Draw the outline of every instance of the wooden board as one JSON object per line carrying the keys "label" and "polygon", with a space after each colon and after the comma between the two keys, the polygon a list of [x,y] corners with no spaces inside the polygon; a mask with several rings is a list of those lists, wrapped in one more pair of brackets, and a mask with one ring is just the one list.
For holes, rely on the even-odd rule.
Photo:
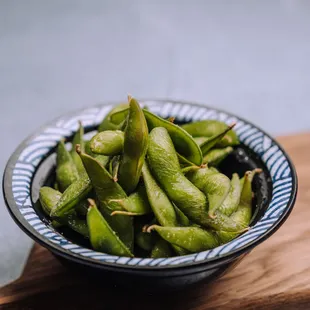
{"label": "wooden board", "polygon": [[287,221],[272,237],[256,248],[233,270],[211,285],[201,285],[197,288],[180,293],[176,292],[164,295],[150,294],[129,294],[121,291],[117,288],[103,289],[83,278],[69,272],[45,249],[35,244],[24,272],[20,279],[0,290],[0,305],[1,309],[107,309],[222,309],[310,309],[310,191],[310,134],[301,134],[293,136],[282,137],[278,139],[288,152],[296,166],[299,180],[299,190],[296,205],[291,215]]}

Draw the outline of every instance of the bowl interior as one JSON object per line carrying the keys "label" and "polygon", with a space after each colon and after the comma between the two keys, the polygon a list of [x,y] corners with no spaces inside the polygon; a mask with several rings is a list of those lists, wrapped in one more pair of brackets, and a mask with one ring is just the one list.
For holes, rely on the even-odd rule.
{"label": "bowl interior", "polygon": [[251,225],[252,229],[230,242],[211,250],[179,257],[174,257],[165,259],[131,258],[120,257],[98,252],[91,250],[88,243],[74,233],[65,229],[60,233],[49,225],[49,221],[44,215],[38,202],[38,190],[43,185],[51,185],[55,176],[55,148],[60,140],[65,137],[69,141],[78,127],[78,121],[82,121],[87,132],[91,133],[111,109],[114,104],[102,104],[63,116],[44,126],[22,143],[10,158],[4,174],[3,187],[5,200],[12,217],[23,230],[31,237],[56,253],[63,256],[90,264],[96,264],[142,269],[184,267],[190,265],[210,262],[216,260],[232,258],[248,251],[274,233],[285,220],[291,211],[295,201],[297,189],[297,177],[292,163],[281,147],[266,133],[254,125],[234,115],[201,105],[178,101],[146,100],[141,103],[147,105],[150,111],[164,118],[172,116],[180,123],[206,119],[217,119],[228,123],[237,122],[235,129],[242,144],[221,164],[220,168],[229,176],[234,172],[238,172],[241,176],[245,171],[258,167],[263,169],[263,173],[255,177],[254,184],[255,199],[253,203],[254,214]]}
{"label": "bowl interior", "polygon": [[[263,173],[256,175],[253,184],[253,190],[255,194],[253,201],[253,216],[251,222],[251,226],[255,225],[263,216],[270,202],[272,195],[272,184],[269,172],[266,166],[255,152],[245,145],[241,144],[223,161],[219,167],[219,169],[231,178],[232,173],[238,173],[241,178],[246,171],[255,169],[256,168],[261,168]],[[45,214],[42,209],[38,198],[39,196],[39,191],[42,186],[49,186],[53,187],[55,180],[56,156],[54,152],[55,148],[50,151],[52,152],[41,164],[34,174],[32,185],[32,201],[36,212],[41,220],[50,225],[50,219]],[[88,240],[84,238],[79,234],[64,226],[57,229],[64,237],[72,242],[91,249],[91,246]],[[88,127],[86,136],[89,137],[96,133],[95,127]],[[67,145],[70,149],[72,136],[67,139]],[[175,122],[180,124],[181,122]]]}

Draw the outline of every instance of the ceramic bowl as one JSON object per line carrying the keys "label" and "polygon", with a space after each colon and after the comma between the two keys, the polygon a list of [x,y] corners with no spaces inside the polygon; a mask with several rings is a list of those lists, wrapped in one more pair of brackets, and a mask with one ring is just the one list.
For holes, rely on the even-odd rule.
{"label": "ceramic bowl", "polygon": [[254,214],[250,230],[232,241],[214,249],[184,256],[158,259],[121,257],[97,252],[91,249],[89,243],[67,229],[60,231],[55,230],[43,213],[38,203],[38,193],[41,186],[52,184],[55,171],[55,147],[64,136],[69,142],[77,128],[80,119],[90,135],[114,104],[103,104],[80,110],[58,118],[42,127],[20,144],[9,160],[4,174],[3,187],[5,201],[11,215],[19,227],[34,240],[51,251],[65,264],[82,272],[108,278],[110,282],[130,287],[140,286],[146,289],[179,289],[203,281],[211,281],[220,276],[236,265],[239,261],[255,247],[271,236],[285,221],[293,208],[297,191],[297,176],[291,160],[279,144],[265,132],[249,122],[235,115],[203,105],[167,100],[145,100],[140,103],[146,105],[153,112],[164,118],[172,116],[176,118],[176,122],[183,123],[206,119],[216,119],[228,123],[237,122],[235,129],[241,143],[220,167],[228,175],[235,171],[241,175],[247,170],[258,167],[263,169],[263,173],[256,177],[254,181],[255,201],[253,202]]}

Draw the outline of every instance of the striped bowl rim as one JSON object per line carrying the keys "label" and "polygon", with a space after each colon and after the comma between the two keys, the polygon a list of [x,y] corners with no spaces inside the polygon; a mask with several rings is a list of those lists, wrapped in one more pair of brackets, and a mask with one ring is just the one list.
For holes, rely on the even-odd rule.
{"label": "striped bowl rim", "polygon": [[271,201],[263,217],[247,232],[228,243],[210,250],[178,257],[153,259],[149,258],[135,258],[121,257],[98,252],[73,243],[66,239],[51,226],[39,218],[35,211],[33,202],[31,198],[31,184],[37,169],[47,156],[51,154],[60,140],[72,136],[78,127],[78,121],[82,121],[84,127],[93,127],[98,125],[114,104],[99,104],[92,107],[73,112],[60,117],[39,129],[32,135],[23,141],[8,161],[3,178],[3,190],[5,202],[12,217],[23,230],[33,239],[57,254],[81,263],[128,268],[143,269],[174,268],[206,263],[213,261],[232,258],[250,250],[263,241],[276,231],[286,219],[293,207],[297,192],[297,178],[295,169],[289,157],[282,148],[272,137],[256,126],[245,120],[233,114],[204,105],[174,100],[157,100],[141,100],[142,105],[147,105],[150,110],[162,117],[173,116],[182,121],[194,121],[206,119],[216,119],[228,123],[237,122],[235,129],[241,142],[250,148],[258,155],[269,171],[272,181],[273,188]]}

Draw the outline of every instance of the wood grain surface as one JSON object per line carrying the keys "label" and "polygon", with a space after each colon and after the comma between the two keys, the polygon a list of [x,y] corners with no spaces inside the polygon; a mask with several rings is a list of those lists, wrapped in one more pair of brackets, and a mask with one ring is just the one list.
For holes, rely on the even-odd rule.
{"label": "wood grain surface", "polygon": [[127,293],[115,287],[107,289],[101,288],[96,284],[80,276],[69,272],[46,250],[40,246],[35,245],[23,274],[20,279],[0,290],[0,309],[147,309],[195,309],[199,310],[210,309],[310,309],[310,176],[310,134],[300,134],[294,136],[280,137],[278,140],[288,152],[296,167],[299,180],[299,187],[298,196],[295,208],[286,222],[275,234],[262,244],[257,247],[233,270],[220,279],[210,285],[200,285],[194,289],[166,294],[153,294]]}

